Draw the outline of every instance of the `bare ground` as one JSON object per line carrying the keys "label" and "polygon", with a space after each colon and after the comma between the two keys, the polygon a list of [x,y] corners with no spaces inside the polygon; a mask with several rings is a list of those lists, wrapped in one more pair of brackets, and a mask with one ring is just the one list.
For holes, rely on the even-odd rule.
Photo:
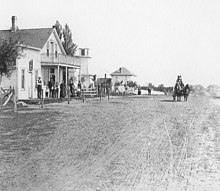
{"label": "bare ground", "polygon": [[40,109],[39,106],[33,106],[26,109],[20,109],[16,115],[9,110],[0,110],[0,190],[34,190],[38,191],[59,190],[78,191],[113,190],[123,191],[141,190],[145,191],[160,190],[177,191],[181,190],[216,191],[220,190],[220,101],[205,97],[191,96],[188,102],[172,102],[170,97],[161,96],[151,97],[124,97],[101,101],[88,99],[85,103],[74,100],[69,104],[65,103],[46,104],[44,109]]}

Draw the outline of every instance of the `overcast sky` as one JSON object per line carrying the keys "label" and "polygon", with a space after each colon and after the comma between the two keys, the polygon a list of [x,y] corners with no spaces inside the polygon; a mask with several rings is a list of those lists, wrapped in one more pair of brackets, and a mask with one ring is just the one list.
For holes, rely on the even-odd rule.
{"label": "overcast sky", "polygon": [[134,80],[143,85],[151,81],[154,85],[163,84],[173,86],[178,75],[182,75],[183,82],[191,84],[201,84],[205,86],[212,84],[220,84],[220,0],[77,0],[35,0],[19,0],[15,1],[9,0],[0,0],[0,29],[9,29],[11,26],[11,16],[17,16],[19,28],[47,28],[53,26],[57,19],[63,26],[66,22],[72,31],[74,40],[78,47],[83,47],[90,48],[90,53],[91,59],[88,71],[92,74],[96,74],[100,77],[104,77],[105,72],[108,75],[123,66],[138,76]]}

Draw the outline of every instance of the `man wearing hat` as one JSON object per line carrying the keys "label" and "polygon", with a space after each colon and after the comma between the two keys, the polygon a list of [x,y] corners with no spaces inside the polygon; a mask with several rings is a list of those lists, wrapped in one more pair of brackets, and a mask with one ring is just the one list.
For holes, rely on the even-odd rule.
{"label": "man wearing hat", "polygon": [[38,99],[41,99],[42,83],[41,77],[38,77],[37,84],[37,91]]}

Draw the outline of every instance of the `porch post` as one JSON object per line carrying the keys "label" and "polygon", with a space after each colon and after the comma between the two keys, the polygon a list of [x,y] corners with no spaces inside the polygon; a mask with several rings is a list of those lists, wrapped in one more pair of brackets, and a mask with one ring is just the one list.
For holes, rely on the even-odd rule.
{"label": "porch post", "polygon": [[68,84],[68,72],[67,74],[68,70],[66,66],[66,77],[65,82],[66,80],[65,84],[66,82],[66,96],[67,94],[67,90],[68,86],[67,82]]}

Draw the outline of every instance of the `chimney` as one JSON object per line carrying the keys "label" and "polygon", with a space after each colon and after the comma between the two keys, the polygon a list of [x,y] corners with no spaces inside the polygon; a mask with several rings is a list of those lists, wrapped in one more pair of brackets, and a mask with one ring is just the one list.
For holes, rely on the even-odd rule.
{"label": "chimney", "polygon": [[11,32],[16,32],[18,28],[17,25],[17,17],[16,16],[12,16],[11,20],[12,18],[12,25]]}

